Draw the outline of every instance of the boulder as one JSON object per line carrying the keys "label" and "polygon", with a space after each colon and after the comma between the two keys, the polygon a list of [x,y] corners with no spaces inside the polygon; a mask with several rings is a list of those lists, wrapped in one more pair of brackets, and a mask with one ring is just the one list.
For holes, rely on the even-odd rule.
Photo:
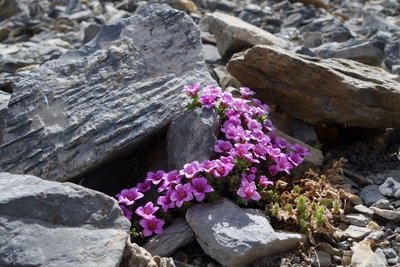
{"label": "boulder", "polygon": [[370,128],[395,127],[400,125],[400,83],[395,80],[396,76],[370,67],[354,61],[343,59],[318,59],[296,54],[280,49],[264,45],[258,45],[246,51],[234,55],[228,64],[228,71],[244,85],[249,87],[256,91],[259,98],[268,103],[274,103],[281,107],[291,116],[313,124],[342,124]]}
{"label": "boulder", "polygon": [[227,199],[223,199],[214,204],[198,204],[189,208],[186,214],[186,220],[194,232],[197,240],[204,252],[224,266],[250,266],[256,260],[263,257],[288,251],[296,248],[299,242],[306,242],[306,237],[300,234],[280,232],[275,232],[262,211],[258,210],[242,209]]}
{"label": "boulder", "polygon": [[220,126],[220,120],[218,115],[213,111],[202,109],[195,109],[184,113],[172,121],[169,127],[167,136],[168,152],[168,163],[169,169],[179,169],[183,168],[183,165],[196,160],[200,162],[204,160],[210,159],[216,142]]}
{"label": "boulder", "polygon": [[130,223],[123,215],[116,201],[104,194],[74,184],[46,181],[32,175],[16,175],[2,172],[0,176],[0,233],[0,266],[108,266],[118,266],[122,259],[126,243],[129,236]]}
{"label": "boulder", "polygon": [[153,134],[162,131],[175,116],[186,107],[188,99],[182,91],[184,85],[196,82],[214,83],[206,69],[200,39],[200,33],[192,20],[183,12],[172,9],[165,5],[152,5],[142,9],[138,15],[104,26],[95,39],[83,46],[79,50],[67,52],[58,59],[47,62],[24,77],[17,85],[9,102],[7,126],[0,149],[0,154],[8,157],[0,157],[0,170],[16,173],[30,173],[49,180],[65,181],[95,167],[109,159],[132,150]]}
{"label": "boulder", "polygon": [[249,48],[255,45],[271,45],[283,48],[288,48],[288,42],[285,40],[275,36],[274,35],[240,19],[220,12],[209,14],[208,19],[209,29],[215,36],[220,55],[224,58],[229,58],[234,53],[244,49]]}

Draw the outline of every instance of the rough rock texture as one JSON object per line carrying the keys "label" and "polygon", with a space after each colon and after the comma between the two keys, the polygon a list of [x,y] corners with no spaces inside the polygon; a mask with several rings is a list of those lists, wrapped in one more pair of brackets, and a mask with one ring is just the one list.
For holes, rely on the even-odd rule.
{"label": "rough rock texture", "polygon": [[361,239],[363,238],[372,232],[372,230],[368,228],[364,227],[360,227],[352,225],[351,225],[343,232],[347,235],[352,238],[357,239]]}
{"label": "rough rock texture", "polygon": [[190,227],[183,218],[178,218],[170,225],[164,230],[162,234],[157,235],[149,239],[143,247],[153,255],[161,256],[162,257],[167,256],[171,256],[175,251],[184,246],[190,243],[195,240],[194,234]]}
{"label": "rough rock texture", "polygon": [[214,112],[202,109],[196,109],[184,113],[172,121],[169,127],[167,136],[168,152],[168,163],[169,169],[182,169],[184,164],[196,160],[200,162],[204,160],[209,159],[213,152],[220,126],[220,121],[218,115]]}
{"label": "rough rock texture", "polygon": [[307,239],[303,235],[291,233],[275,232],[262,211],[241,209],[228,199],[223,199],[215,204],[198,204],[190,208],[186,214],[186,220],[194,232],[198,242],[205,252],[224,266],[248,266],[257,259],[267,256],[295,249],[299,242],[303,242]]}
{"label": "rough rock texture", "polygon": [[387,198],[380,193],[379,190],[379,186],[377,185],[369,185],[365,187],[360,191],[359,195],[365,203],[365,204],[370,205],[371,205],[380,200],[386,200]]}
{"label": "rough rock texture", "polygon": [[124,253],[124,256],[120,266],[118,267],[176,267],[172,258],[162,258],[158,256],[153,256],[147,251],[143,248],[134,243],[127,242]]}
{"label": "rough rock texture", "polygon": [[288,48],[288,42],[275,36],[272,34],[259,28],[240,19],[220,12],[216,12],[208,16],[208,22],[210,31],[215,35],[218,49],[222,57],[228,57],[234,53],[239,51],[259,44],[262,45],[272,45],[284,48]]}
{"label": "rough rock texture", "polygon": [[371,208],[374,212],[376,214],[388,220],[393,221],[397,223],[400,223],[400,209],[398,210],[390,210],[382,209],[374,207],[371,207]]}
{"label": "rough rock texture", "polygon": [[350,40],[344,43],[327,43],[311,50],[319,57],[324,58],[340,58],[351,59],[365,64],[379,66],[382,62],[384,58],[384,51],[385,45],[382,41],[378,40],[364,41],[354,40]]}
{"label": "rough rock texture", "polygon": [[3,131],[6,126],[6,122],[5,119],[7,112],[7,107],[9,100],[11,96],[10,94],[0,91],[0,145],[2,142]]}
{"label": "rough rock texture", "polygon": [[388,177],[383,184],[379,186],[379,191],[382,195],[390,197],[399,198],[400,198],[400,182],[396,181],[394,178],[390,177]]}
{"label": "rough rock texture", "polygon": [[0,150],[0,154],[8,156],[0,158],[0,170],[16,173],[30,173],[45,179],[61,181],[73,177],[125,149],[133,148],[141,142],[144,138],[166,126],[184,107],[186,97],[181,92],[183,85],[199,81],[213,83],[205,68],[199,33],[192,20],[184,13],[165,6],[154,5],[142,9],[139,15],[105,26],[96,38],[78,50],[69,52],[55,60],[47,62],[38,69],[27,75],[17,86],[9,103],[7,127]]}
{"label": "rough rock texture", "polygon": [[254,89],[261,100],[279,105],[290,115],[313,124],[324,124],[336,123],[369,128],[400,126],[400,83],[393,78],[397,77],[356,62],[343,59],[332,59],[322,60],[294,54],[283,50],[263,45],[258,45],[244,52],[234,55],[228,64],[228,71],[245,85]]}
{"label": "rough rock texture", "polygon": [[0,173],[0,235],[0,266],[115,266],[119,266],[129,234],[130,223],[123,215],[116,201],[104,194],[73,184],[66,183],[64,184],[43,180],[37,177],[28,175],[17,175],[6,173]]}

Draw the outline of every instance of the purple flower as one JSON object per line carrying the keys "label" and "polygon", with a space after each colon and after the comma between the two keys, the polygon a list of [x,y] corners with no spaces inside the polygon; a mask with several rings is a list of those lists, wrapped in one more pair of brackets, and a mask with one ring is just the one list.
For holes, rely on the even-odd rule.
{"label": "purple flower", "polygon": [[253,180],[250,184],[246,179],[243,179],[241,185],[242,186],[238,189],[237,194],[245,200],[247,201],[252,200],[253,200],[257,201],[261,199],[261,197],[259,193],[258,194],[256,186]]}
{"label": "purple flower", "polygon": [[308,149],[298,144],[294,144],[291,148],[292,149],[298,154],[303,157],[309,155],[310,153]]}
{"label": "purple flower", "polygon": [[140,192],[146,192],[150,190],[151,188],[151,181],[146,179],[143,183],[139,183],[138,182],[137,187]]}
{"label": "purple flower", "polygon": [[187,183],[183,185],[182,184],[178,184],[175,188],[175,189],[172,193],[170,199],[173,201],[175,201],[176,206],[180,208],[183,204],[185,202],[191,201],[193,198],[193,193],[192,195],[193,190],[191,184],[189,183]]}
{"label": "purple flower", "polygon": [[265,188],[269,186],[269,185],[273,185],[273,182],[269,180],[266,176],[262,175],[260,175],[259,178],[259,185],[260,185]]}
{"label": "purple flower", "polygon": [[216,178],[223,177],[227,176],[232,170],[234,166],[234,164],[230,163],[224,163],[220,160],[215,160],[215,165],[213,170],[213,174]]}
{"label": "purple flower", "polygon": [[198,178],[193,178],[192,181],[193,190],[193,194],[198,202],[199,202],[203,201],[205,197],[205,193],[208,193],[214,191],[214,190],[208,183],[206,178],[202,177]]}
{"label": "purple flower", "polygon": [[280,157],[284,156],[285,155],[281,152],[280,148],[273,148],[273,147],[269,145],[270,146],[266,146],[267,152],[267,153],[270,157],[272,159],[275,161]]}
{"label": "purple flower", "polygon": [[222,163],[226,164],[231,163],[233,164],[234,162],[234,158],[231,156],[226,156],[228,157],[221,156],[220,159]]}
{"label": "purple flower", "polygon": [[199,161],[193,161],[192,163],[188,163],[184,165],[184,169],[179,172],[180,175],[185,175],[186,178],[193,178],[198,172],[202,171],[201,165],[197,162]]}
{"label": "purple flower", "polygon": [[168,209],[176,207],[175,206],[175,202],[173,202],[170,198],[173,192],[174,192],[173,189],[169,188],[167,191],[165,196],[162,196],[158,197],[157,202],[157,204],[159,204],[164,212],[167,212]]}
{"label": "purple flower", "polygon": [[135,187],[128,189],[124,189],[118,194],[115,196],[118,198],[118,202],[127,205],[131,205],[138,199],[142,198],[144,195],[138,191],[139,190]]}
{"label": "purple flower", "polygon": [[181,177],[179,174],[177,170],[173,170],[167,174],[165,180],[164,178],[163,184],[159,187],[158,192],[162,192],[163,191],[167,188],[172,184],[176,184],[180,183],[181,179]]}
{"label": "purple flower", "polygon": [[296,153],[290,153],[288,159],[293,165],[297,167],[297,166],[301,164],[304,160],[300,154]]}
{"label": "purple flower", "polygon": [[221,101],[222,106],[225,108],[229,107],[233,102],[233,97],[231,93],[227,92],[223,92],[221,95],[220,99]]}
{"label": "purple flower", "polygon": [[201,163],[201,167],[205,173],[206,172],[208,174],[212,172],[213,169],[215,164],[214,161],[206,160]]}
{"label": "purple flower", "polygon": [[133,213],[124,205],[119,205],[120,209],[122,210],[125,217],[129,220],[133,219],[132,218]]}
{"label": "purple flower", "polygon": [[241,87],[239,88],[243,99],[247,99],[251,96],[255,94],[256,93],[252,91],[247,87]]}
{"label": "purple flower", "polygon": [[165,172],[160,170],[155,173],[153,172],[149,172],[147,173],[147,177],[146,179],[150,181],[155,185],[157,185],[164,180],[165,176]]}
{"label": "purple flower", "polygon": [[209,85],[204,88],[204,91],[209,94],[214,95],[217,97],[219,97],[220,96],[222,92],[222,88],[220,87],[215,86],[211,85]]}
{"label": "purple flower", "polygon": [[242,182],[243,180],[247,180],[249,183],[255,180],[256,176],[255,178],[255,174],[249,174],[243,173],[241,174],[242,178]]}
{"label": "purple flower", "polygon": [[154,207],[153,203],[151,202],[147,202],[144,207],[142,206],[140,206],[136,209],[135,213],[144,218],[148,218],[152,217],[155,212],[160,208],[158,207]]}
{"label": "purple flower", "polygon": [[288,147],[288,142],[283,138],[278,137],[275,139],[275,143],[278,147],[279,145],[279,148],[283,149]]}
{"label": "purple flower", "polygon": [[210,109],[214,107],[216,102],[216,95],[207,93],[204,94],[199,97],[199,101],[206,109]]}
{"label": "purple flower", "polygon": [[249,120],[248,124],[247,122],[247,127],[250,131],[255,132],[253,131],[260,130],[258,131],[262,130],[262,124],[257,121],[253,119],[251,120]]}
{"label": "purple flower", "polygon": [[283,156],[279,156],[276,160],[275,158],[276,164],[277,165],[270,165],[269,170],[272,175],[274,175],[282,171],[287,172],[285,173],[290,174],[290,170],[293,168],[292,164],[288,161],[286,156],[284,154]]}
{"label": "purple flower", "polygon": [[200,87],[200,84],[198,83],[194,83],[196,84],[188,85],[184,86],[183,92],[187,93],[190,97],[195,97],[199,91]]}
{"label": "purple flower", "polygon": [[259,143],[254,146],[253,147],[253,153],[255,157],[260,158],[264,160],[266,160],[267,148],[261,144]]}
{"label": "purple flower", "polygon": [[228,154],[231,149],[233,148],[232,144],[228,141],[218,140],[216,146],[214,147],[214,151],[220,153],[224,153]]}
{"label": "purple flower", "polygon": [[238,158],[244,158],[252,162],[254,161],[253,157],[250,151],[253,147],[253,145],[248,143],[244,143],[246,144],[235,144],[235,148],[234,148],[230,151],[230,155],[233,157]]}
{"label": "purple flower", "polygon": [[159,234],[163,232],[163,230],[162,228],[165,223],[163,220],[159,219],[154,216],[153,216],[149,218],[145,218],[139,221],[140,224],[143,228],[143,235],[146,237],[150,236],[154,233]]}

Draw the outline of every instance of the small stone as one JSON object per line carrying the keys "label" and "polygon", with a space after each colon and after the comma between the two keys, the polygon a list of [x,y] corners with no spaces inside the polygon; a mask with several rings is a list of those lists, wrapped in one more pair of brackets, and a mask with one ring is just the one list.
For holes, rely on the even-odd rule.
{"label": "small stone", "polygon": [[190,243],[195,240],[193,232],[189,226],[183,218],[178,218],[172,222],[172,224],[165,229],[162,234],[157,235],[149,239],[143,247],[153,255],[157,255],[163,257],[168,257],[172,255],[176,250]]}
{"label": "small stone", "polygon": [[371,221],[365,226],[368,228],[372,230],[379,230],[380,228],[380,226],[376,223],[377,222]]}
{"label": "small stone", "polygon": [[[400,263],[399,257],[397,256],[398,257],[388,259],[387,261],[389,265],[393,265]],[[397,266],[399,265],[395,265]]]}
{"label": "small stone", "polygon": [[391,197],[400,198],[400,182],[396,181],[394,178],[390,177],[388,177],[383,184],[379,186],[379,190],[381,194],[386,196]]}
{"label": "small stone", "polygon": [[365,266],[374,267],[384,267],[386,266],[386,262],[381,259],[377,254],[373,252],[370,246],[370,242],[366,241],[362,241],[362,242],[354,244],[352,248],[353,254],[352,258],[351,259],[351,266],[354,267],[367,267]]}
{"label": "small stone", "polygon": [[372,216],[374,215],[374,211],[369,208],[363,205],[357,205],[353,207],[354,209],[355,210],[365,215]]}
{"label": "small stone", "polygon": [[177,9],[190,12],[192,13],[196,13],[198,10],[198,8],[194,2],[189,0],[175,0],[177,1],[172,1],[171,6]]}
{"label": "small stone", "polygon": [[331,259],[331,255],[327,252],[323,251],[318,251],[316,255],[314,254],[311,260],[311,265],[314,266],[323,267],[327,267],[331,266],[332,263]]}
{"label": "small stone", "polygon": [[379,190],[379,186],[377,185],[368,185],[361,190],[359,195],[367,205],[371,205],[375,203],[380,200],[387,200],[387,198],[380,193]]}
{"label": "small stone", "polygon": [[375,231],[371,233],[364,239],[370,239],[377,240],[381,239],[384,235],[384,232],[382,231]]}
{"label": "small stone", "polygon": [[344,233],[348,235],[350,237],[356,239],[361,239],[368,235],[368,234],[372,232],[372,230],[364,227],[360,227],[352,225],[350,225],[345,231]]}
{"label": "small stone", "polygon": [[373,207],[371,209],[378,215],[386,219],[393,221],[397,223],[400,223],[400,210],[386,210]]}
{"label": "small stone", "polygon": [[351,224],[357,226],[363,227],[367,225],[370,220],[370,219],[365,216],[361,214],[348,214],[346,215],[345,216],[346,220]]}
{"label": "small stone", "polygon": [[367,186],[372,184],[372,181],[365,177],[357,173],[345,168],[343,168],[344,175],[354,181],[360,186]]}
{"label": "small stone", "polygon": [[397,255],[398,257],[398,255],[394,249],[392,248],[387,248],[383,249],[383,251],[388,258],[395,258]]}
{"label": "small stone", "polygon": [[384,209],[391,209],[391,208],[389,200],[385,199],[381,199],[379,200],[373,204],[372,204],[370,208],[375,207],[375,208]]}

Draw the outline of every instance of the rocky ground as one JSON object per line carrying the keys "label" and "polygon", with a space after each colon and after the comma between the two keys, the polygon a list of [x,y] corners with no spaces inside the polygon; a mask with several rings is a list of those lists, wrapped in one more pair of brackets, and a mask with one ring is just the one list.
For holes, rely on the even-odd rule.
{"label": "rocky ground", "polygon": [[[309,266],[400,266],[400,4],[395,0],[314,0],[286,1],[172,0],[168,1],[102,0],[0,0],[0,189],[0,236],[0,266]],[[342,157],[347,160],[342,169],[340,186],[357,196],[348,203],[332,234],[311,242],[305,235],[294,233],[258,210],[240,208],[227,199],[222,199],[217,205],[201,204],[191,207],[184,217],[178,218],[160,235],[138,245],[129,241],[129,224],[112,198],[116,193],[141,181],[148,170],[180,168],[186,161],[210,159],[219,122],[215,114],[183,111],[189,100],[181,93],[183,86],[195,82],[217,85],[230,92],[243,85],[252,88],[260,99],[270,105],[273,124],[288,138],[308,146],[312,152],[304,168],[323,169]]]}

